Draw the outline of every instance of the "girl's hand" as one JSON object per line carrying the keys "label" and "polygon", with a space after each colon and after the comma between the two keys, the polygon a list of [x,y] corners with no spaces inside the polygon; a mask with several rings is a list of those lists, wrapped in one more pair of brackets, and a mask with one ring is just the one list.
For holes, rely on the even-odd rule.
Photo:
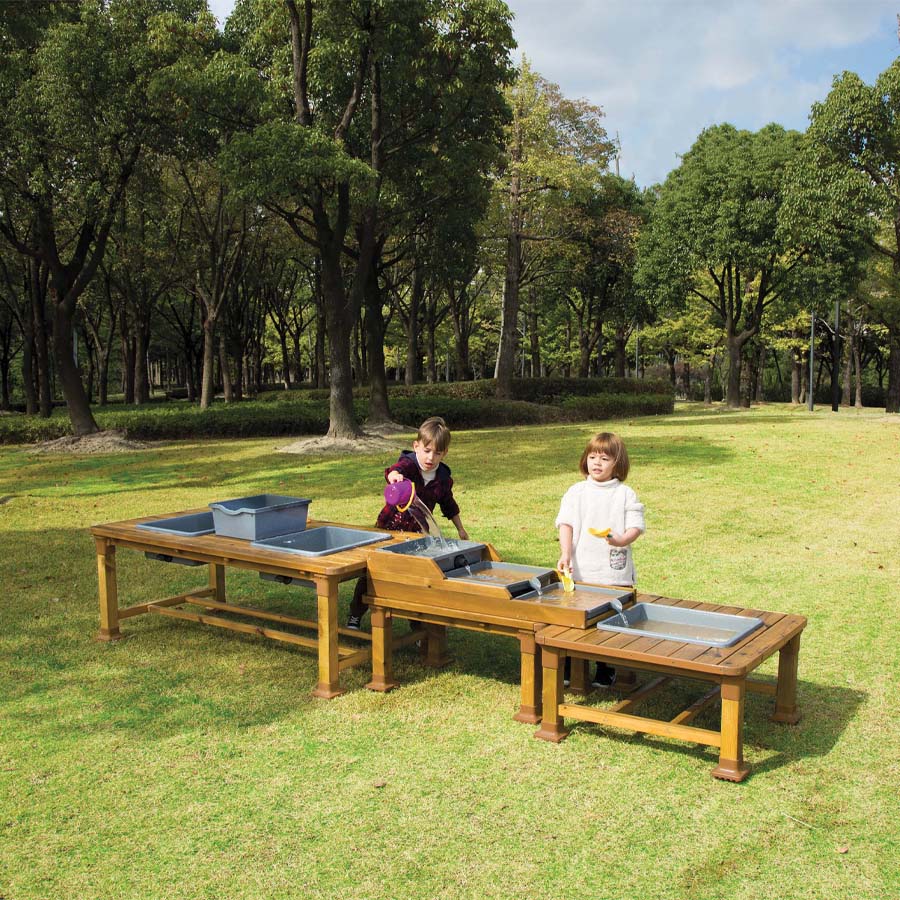
{"label": "girl's hand", "polygon": [[606,538],[607,543],[611,546],[616,547],[620,547],[627,546],[627,543],[623,542],[623,539],[621,535],[616,535],[615,533],[611,532]]}
{"label": "girl's hand", "polygon": [[562,555],[559,559],[556,567],[559,572],[565,571],[571,573],[572,567],[571,558],[567,555]]}
{"label": "girl's hand", "polygon": [[395,483],[404,480],[404,476],[400,472],[393,470],[388,473],[387,478],[388,483]]}

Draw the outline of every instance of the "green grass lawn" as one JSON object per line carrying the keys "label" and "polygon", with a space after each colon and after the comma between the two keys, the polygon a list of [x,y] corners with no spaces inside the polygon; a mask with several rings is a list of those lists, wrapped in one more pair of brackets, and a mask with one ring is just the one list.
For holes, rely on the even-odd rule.
{"label": "green grass lawn", "polygon": [[[262,492],[311,496],[313,517],[371,525],[380,506],[381,470],[395,455],[308,458],[278,453],[279,439],[176,443],[132,454],[82,458],[31,456],[26,449],[0,448],[0,899],[27,898],[564,898],[886,898],[900,895],[897,786],[900,782],[900,602],[900,418],[873,411],[800,410],[774,404],[736,413],[690,405],[667,417],[616,421],[633,457],[630,482],[647,507],[648,532],[635,546],[640,588],[665,595],[799,613],[810,619],[801,643],[799,699],[804,718],[796,728],[768,722],[769,698],[748,696],[744,752],[754,771],[742,785],[712,780],[715,750],[580,723],[559,746],[532,739],[534,727],[512,721],[518,706],[518,647],[506,638],[451,630],[452,665],[440,672],[424,669],[411,650],[397,653],[398,690],[386,695],[367,692],[364,668],[344,673],[347,694],[333,701],[314,700],[315,656],[283,645],[150,615],[124,621],[125,641],[98,644],[95,557],[88,525]],[[553,521],[592,424],[456,432],[449,457],[464,521],[472,538],[492,542],[507,561],[553,565],[557,549]],[[205,581],[205,570],[168,566],[119,551],[122,605],[175,593]],[[228,592],[309,617],[315,610],[311,592],[262,583],[252,573],[228,573]],[[656,713],[676,712],[689,684],[653,701]],[[714,724],[715,707],[696,723]]]}

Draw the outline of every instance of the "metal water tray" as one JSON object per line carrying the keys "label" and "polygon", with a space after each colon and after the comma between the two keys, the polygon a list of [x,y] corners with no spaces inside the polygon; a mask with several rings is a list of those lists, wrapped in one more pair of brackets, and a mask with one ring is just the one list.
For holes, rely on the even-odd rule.
{"label": "metal water tray", "polygon": [[588,619],[592,619],[607,612],[611,612],[631,600],[634,592],[627,588],[608,588],[578,583],[573,591],[566,592],[560,582],[555,581],[539,590],[534,590],[516,597],[517,601],[531,601],[537,604],[562,608],[575,608],[585,610]]}
{"label": "metal water tray", "polygon": [[731,646],[741,640],[764,624],[762,619],[660,604],[639,603],[619,614],[597,624],[598,629],[622,633],[717,647]]}
{"label": "metal water tray", "polygon": [[486,545],[482,543],[455,539],[437,539],[429,537],[424,537],[396,543],[383,548],[378,551],[416,557],[433,559],[442,571],[449,574],[450,571],[480,562]]}
{"label": "metal water tray", "polygon": [[192,514],[158,519],[138,524],[137,528],[158,532],[182,536],[193,537],[210,534],[214,532],[213,512],[208,512]]}
{"label": "metal water tray", "polygon": [[530,593],[534,593],[547,587],[558,577],[553,569],[495,561],[480,561],[465,566],[454,568],[446,572],[446,578],[476,584],[490,584],[506,587],[513,597]]}
{"label": "metal water tray", "polygon": [[297,533],[284,534],[262,540],[253,541],[251,546],[291,553],[309,557],[324,556],[391,538],[390,533],[378,532],[334,526],[320,526]]}

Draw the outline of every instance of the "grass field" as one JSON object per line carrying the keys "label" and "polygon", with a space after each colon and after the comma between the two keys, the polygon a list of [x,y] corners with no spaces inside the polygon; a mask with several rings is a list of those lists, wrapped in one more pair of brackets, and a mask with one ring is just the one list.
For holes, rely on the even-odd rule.
{"label": "grass field", "polygon": [[[870,411],[801,410],[773,405],[736,413],[691,405],[671,416],[615,422],[632,455],[631,484],[647,507],[648,532],[635,546],[641,588],[667,595],[804,614],[810,621],[801,643],[799,699],[804,718],[796,728],[768,722],[769,699],[748,696],[744,751],[754,773],[740,786],[711,779],[714,750],[580,723],[559,746],[531,739],[534,728],[511,720],[518,704],[518,647],[505,638],[451,630],[452,665],[437,673],[421,667],[414,652],[400,651],[395,664],[402,687],[387,696],[368,692],[363,668],[343,675],[349,693],[331,702],[310,698],[317,670],[313,655],[282,645],[158,617],[126,620],[127,641],[97,643],[96,565],[88,525],[267,491],[313,497],[313,517],[371,525],[378,510],[383,468],[395,455],[311,459],[276,452],[278,439],[171,444],[131,454],[81,458],[33,456],[25,449],[0,449],[0,898],[503,898],[884,898],[900,896],[900,702],[900,514],[900,417]],[[552,565],[556,559],[554,516],[593,426],[589,424],[457,432],[449,456],[464,522],[474,539],[490,541],[510,561]],[[174,593],[205,580],[205,570],[166,566],[120,550],[120,593],[124,604]],[[229,572],[228,593],[310,616],[312,593]],[[659,714],[695,689],[688,685],[655,700]],[[714,708],[696,723],[714,723]]]}

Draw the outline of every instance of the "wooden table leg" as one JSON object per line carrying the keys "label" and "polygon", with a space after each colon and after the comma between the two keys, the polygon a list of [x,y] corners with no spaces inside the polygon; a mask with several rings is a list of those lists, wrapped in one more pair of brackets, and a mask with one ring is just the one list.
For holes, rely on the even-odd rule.
{"label": "wooden table leg", "polygon": [[569,692],[585,695],[591,692],[592,688],[589,676],[589,664],[587,659],[569,657],[569,662],[570,666],[569,687]]}
{"label": "wooden table leg", "polygon": [[721,725],[720,732],[721,738],[719,763],[712,771],[713,777],[740,783],[749,773],[750,767],[744,763],[743,757],[742,740],[745,689],[744,679],[730,682],[722,682],[721,687]]}
{"label": "wooden table leg", "polygon": [[313,696],[328,699],[341,695],[345,691],[340,687],[339,680],[338,628],[337,616],[338,612],[338,583],[329,577],[326,586],[317,580],[318,628],[318,657],[319,681],[312,692]]}
{"label": "wooden table leg", "polygon": [[521,685],[520,694],[520,708],[514,719],[518,721],[530,724],[541,722],[541,670],[540,666],[541,650],[537,644],[533,633],[522,633],[519,638],[520,642],[521,660],[520,681]]}
{"label": "wooden table leg", "polygon": [[113,641],[123,638],[119,628],[117,577],[116,564],[116,546],[103,538],[95,538],[98,575],[98,588],[100,619],[100,627],[97,639],[101,641]]}
{"label": "wooden table leg", "polygon": [[426,647],[424,665],[434,668],[441,668],[450,663],[451,659],[448,651],[447,640],[447,628],[443,625],[428,623],[424,623]]}
{"label": "wooden table leg", "polygon": [[558,649],[544,646],[541,653],[542,675],[542,725],[535,733],[533,737],[557,743],[563,740],[569,733],[563,726],[563,720],[559,713],[559,707],[563,698],[563,657]]}
{"label": "wooden table leg", "polygon": [[400,684],[393,679],[392,664],[392,613],[381,608],[370,606],[371,618],[371,631],[372,679],[365,687],[371,690],[385,692],[389,691]]}
{"label": "wooden table leg", "polygon": [[224,565],[213,563],[209,563],[209,585],[214,591],[213,600],[220,602],[226,602],[225,581],[225,569]]}
{"label": "wooden table leg", "polygon": [[775,711],[771,717],[773,721],[791,724],[796,724],[801,718],[796,699],[798,675],[798,667],[800,635],[798,634],[787,643],[779,652],[778,672],[775,699]]}

